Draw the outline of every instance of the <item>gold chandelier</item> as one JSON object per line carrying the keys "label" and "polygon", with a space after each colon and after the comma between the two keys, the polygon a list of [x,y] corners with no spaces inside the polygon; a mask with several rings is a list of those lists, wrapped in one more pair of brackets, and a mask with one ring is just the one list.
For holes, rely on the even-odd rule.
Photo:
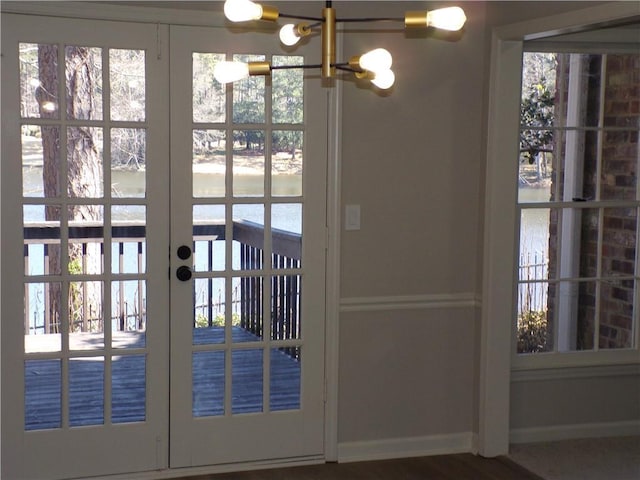
{"label": "gold chandelier", "polygon": [[288,14],[280,12],[274,7],[259,4],[250,0],[225,0],[224,12],[227,19],[233,22],[243,22],[261,20],[274,22],[281,18],[300,20],[299,24],[285,24],[280,30],[279,36],[282,43],[287,46],[293,46],[302,38],[310,35],[320,28],[322,51],[321,64],[309,65],[274,66],[267,62],[247,62],[227,61],[218,63],[214,69],[214,76],[220,83],[230,83],[254,75],[270,75],[271,70],[301,68],[320,68],[323,78],[335,78],[337,70],[351,72],[359,79],[368,79],[374,85],[383,90],[391,87],[396,79],[392,69],[392,56],[386,49],[378,48],[361,55],[351,57],[348,62],[336,63],[336,27],[337,23],[356,22],[404,22],[405,28],[434,28],[452,31],[460,30],[466,21],[464,11],[459,7],[450,7],[429,11],[414,11],[406,12],[404,17],[392,18],[338,18],[330,0],[326,1],[322,13],[322,17],[315,18]]}

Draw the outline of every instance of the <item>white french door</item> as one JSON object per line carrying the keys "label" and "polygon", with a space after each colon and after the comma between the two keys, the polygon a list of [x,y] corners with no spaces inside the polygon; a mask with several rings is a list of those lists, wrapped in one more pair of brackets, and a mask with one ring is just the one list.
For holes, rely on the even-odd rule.
{"label": "white french door", "polygon": [[327,96],[316,77],[310,82],[301,70],[278,69],[271,78],[252,78],[233,86],[221,86],[212,80],[212,68],[221,58],[252,59],[261,54],[278,66],[317,61],[268,49],[260,33],[232,37],[225,29],[185,27],[2,14],[2,323],[2,476],[8,478],[67,478],[290,458],[323,458]]}
{"label": "white french door", "polygon": [[217,28],[171,27],[171,122],[172,258],[177,259],[172,269],[171,310],[171,466],[178,467],[296,457],[321,457],[323,452],[325,212],[326,142],[326,98],[316,79],[309,80],[300,69],[274,71],[271,77],[253,77],[226,87],[212,81],[212,67],[221,60],[268,60],[274,65],[297,65],[310,60],[294,54],[282,55],[275,41],[265,46],[265,34],[253,33],[228,41],[228,31]]}
{"label": "white french door", "polygon": [[167,97],[168,53],[160,51],[159,36],[167,37],[167,28],[161,26],[3,14],[2,19],[2,404],[2,479],[56,479],[167,468],[168,462],[168,309],[168,195],[161,179],[169,175]]}

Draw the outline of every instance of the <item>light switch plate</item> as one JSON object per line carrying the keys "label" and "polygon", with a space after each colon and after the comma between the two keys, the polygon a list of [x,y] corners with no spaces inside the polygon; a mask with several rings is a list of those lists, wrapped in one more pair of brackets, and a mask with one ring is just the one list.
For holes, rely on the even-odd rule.
{"label": "light switch plate", "polygon": [[361,224],[361,218],[360,205],[345,205],[345,230],[360,230]]}

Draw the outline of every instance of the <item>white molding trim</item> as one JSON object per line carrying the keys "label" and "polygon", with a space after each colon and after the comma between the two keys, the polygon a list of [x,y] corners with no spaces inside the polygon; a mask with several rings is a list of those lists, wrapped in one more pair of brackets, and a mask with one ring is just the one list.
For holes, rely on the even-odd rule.
{"label": "white molding trim", "polygon": [[510,432],[510,442],[514,444],[543,442],[585,438],[598,438],[624,436],[635,436],[640,435],[640,420],[635,420],[631,421],[609,422],[596,423],[559,425],[554,426],[512,429]]}
{"label": "white molding trim", "polygon": [[396,296],[356,297],[349,297],[341,299],[340,304],[340,312],[378,311],[401,310],[427,309],[440,308],[479,308],[481,304],[480,297],[477,293],[470,292],[468,293],[443,294],[404,295]]}
{"label": "white molding trim", "polygon": [[640,364],[627,364],[625,365],[602,365],[582,367],[532,369],[522,370],[513,370],[511,376],[511,382],[529,382],[553,380],[581,379],[590,378],[632,376],[640,376]]}
{"label": "white molding trim", "polygon": [[621,1],[609,1],[604,4],[575,10],[550,16],[527,20],[499,27],[496,30],[500,38],[504,40],[533,40],[546,38],[558,35],[581,32],[598,27],[605,27],[621,20],[637,17],[639,13],[637,2],[625,0]]}
{"label": "white molding trim", "polygon": [[[343,82],[337,82],[328,97],[328,127],[327,150],[328,154],[327,165],[327,225],[326,290],[325,355],[325,445],[324,452],[326,461],[333,462],[338,461],[339,385],[339,342],[340,296],[341,192],[342,110]],[[338,32],[338,55],[342,53],[342,33]]]}
{"label": "white molding trim", "polygon": [[448,454],[461,453],[472,453],[474,449],[474,434],[470,432],[414,437],[398,438],[370,441],[343,442],[338,445],[338,462],[343,463],[361,461],[382,460],[386,459]]}
{"label": "white molding trim", "polygon": [[2,1],[0,5],[2,13],[10,13],[75,18],[146,23],[157,23],[177,25],[223,27],[225,23],[221,10],[207,10],[149,7],[138,7],[126,5],[104,4],[88,1],[47,1],[43,2],[15,1]]}

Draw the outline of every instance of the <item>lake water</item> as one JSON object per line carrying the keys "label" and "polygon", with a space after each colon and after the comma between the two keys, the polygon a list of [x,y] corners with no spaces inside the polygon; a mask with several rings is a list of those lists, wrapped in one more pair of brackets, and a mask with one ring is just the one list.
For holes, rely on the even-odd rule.
{"label": "lake water", "polygon": [[[219,198],[224,196],[224,175],[212,173],[194,173],[193,180],[195,197],[192,215],[195,221],[225,221],[225,205],[206,205],[206,200],[214,197]],[[271,228],[302,234],[302,203],[277,203],[272,205],[271,216]],[[143,198],[145,190],[145,173],[141,171],[112,171],[113,194],[121,198]],[[27,313],[32,333],[42,332],[45,291],[45,283],[29,283],[29,304]],[[211,280],[198,278],[194,283],[194,294],[197,305],[204,305],[209,302],[207,281],[212,283],[216,315],[224,314],[222,304],[225,297],[225,286],[224,279],[215,278]],[[119,267],[118,243],[112,245],[112,259],[111,272],[116,273],[138,273],[137,242],[124,243],[124,267]],[[23,171],[23,190],[30,198],[43,196],[41,163],[26,165]],[[111,311],[113,316],[117,316],[119,307],[117,300],[121,288],[127,305],[136,305],[139,293],[138,281],[113,282]],[[246,220],[264,225],[265,221],[264,204],[234,204],[232,209],[233,221]],[[256,195],[256,201],[263,199],[255,194],[263,194],[264,177],[259,175],[236,175],[233,179],[235,189]],[[278,175],[274,180],[279,195],[299,196],[301,192],[301,175]],[[144,206],[115,206],[112,212],[112,220],[145,222]],[[44,273],[44,246],[35,244],[29,246],[30,275],[40,275]],[[194,254],[194,270],[206,272],[208,260],[206,242],[197,242]],[[24,222],[45,221],[44,207],[40,205],[25,205],[24,210]],[[224,242],[214,242],[213,266],[217,270],[223,270],[225,258]],[[232,267],[239,270],[239,243],[234,241],[232,245]],[[235,278],[228,287],[234,292],[238,289],[239,279]],[[146,264],[146,246],[143,242],[143,265]],[[146,295],[143,291],[142,296],[146,300]],[[203,203],[198,204],[200,197]]]}
{"label": "lake water", "polygon": [[545,207],[544,202],[549,202],[549,187],[543,188],[521,187],[518,194],[519,203],[536,203],[540,202],[540,208],[529,208],[521,210],[520,235],[520,254],[525,256],[537,254],[546,259],[548,255],[549,229],[550,209]]}
{"label": "lake water", "polygon": [[545,208],[545,202],[549,202],[549,187],[542,188],[526,187],[520,187],[518,194],[519,203],[540,203],[540,208],[521,209],[519,257],[519,280],[540,280],[544,282],[520,284],[518,291],[518,312],[533,310],[538,311],[544,311],[547,307],[548,285],[543,281],[548,278],[549,232],[550,208]]}

